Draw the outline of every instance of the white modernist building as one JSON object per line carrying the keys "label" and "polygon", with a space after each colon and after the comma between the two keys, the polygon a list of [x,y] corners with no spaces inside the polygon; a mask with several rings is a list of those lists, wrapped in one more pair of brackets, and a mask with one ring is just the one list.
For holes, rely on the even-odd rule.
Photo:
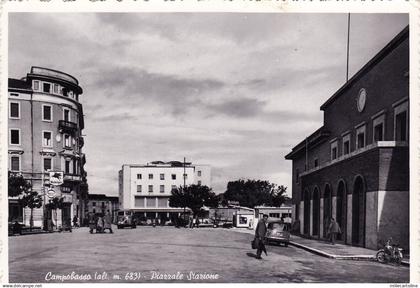
{"label": "white modernist building", "polygon": [[211,167],[208,165],[194,165],[187,163],[176,161],[165,162],[159,161],[155,161],[144,165],[138,164],[124,164],[119,172],[119,201],[120,209],[126,210],[130,210],[137,214],[149,219],[166,217],[169,218],[174,214],[178,215],[184,210],[181,208],[169,207],[169,199],[172,189],[185,185],[189,185],[194,184],[211,186]]}

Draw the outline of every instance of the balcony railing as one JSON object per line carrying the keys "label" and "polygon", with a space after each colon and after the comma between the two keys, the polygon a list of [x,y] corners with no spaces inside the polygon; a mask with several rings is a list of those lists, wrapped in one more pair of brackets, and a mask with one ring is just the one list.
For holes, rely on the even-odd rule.
{"label": "balcony railing", "polygon": [[72,133],[76,131],[77,131],[78,128],[76,123],[64,120],[59,120],[59,130],[66,133]]}
{"label": "balcony railing", "polygon": [[81,181],[81,176],[78,174],[70,174],[64,173],[64,181],[77,181],[75,182]]}
{"label": "balcony railing", "polygon": [[334,164],[338,163],[353,157],[371,150],[380,147],[386,148],[389,147],[408,147],[408,142],[404,141],[379,141],[368,145],[362,148],[360,148],[352,152],[338,157],[325,163],[301,173],[300,176],[305,176],[314,172],[330,166]]}

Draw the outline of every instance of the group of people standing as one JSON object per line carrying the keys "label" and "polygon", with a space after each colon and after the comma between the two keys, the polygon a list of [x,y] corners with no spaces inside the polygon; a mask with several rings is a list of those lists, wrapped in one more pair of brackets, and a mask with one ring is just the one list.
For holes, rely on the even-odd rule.
{"label": "group of people standing", "polygon": [[89,231],[92,235],[95,229],[96,233],[105,233],[105,230],[109,230],[111,234],[113,233],[112,226],[112,217],[109,211],[109,210],[104,214],[100,213],[96,214],[90,212],[88,217],[89,223]]}

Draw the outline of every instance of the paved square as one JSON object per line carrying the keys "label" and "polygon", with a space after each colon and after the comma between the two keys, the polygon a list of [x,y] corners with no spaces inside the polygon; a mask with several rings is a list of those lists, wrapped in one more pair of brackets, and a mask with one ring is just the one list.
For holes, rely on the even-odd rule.
{"label": "paved square", "polygon": [[[335,283],[340,282],[377,282],[384,283],[409,282],[409,268],[363,261],[334,260],[321,257],[291,246],[287,247],[268,246],[268,255],[262,260],[254,259],[255,252],[250,246],[253,235],[220,228],[179,229],[172,227],[144,227],[140,226],[135,229],[114,230],[115,234],[90,234],[86,228],[76,229],[72,232],[9,237],[9,282],[38,282],[45,283],[62,281],[53,277],[73,274],[73,278],[64,282],[226,282],[280,282],[284,283],[321,282]],[[73,279],[80,277],[86,280]],[[208,278],[200,281],[200,277]]]}

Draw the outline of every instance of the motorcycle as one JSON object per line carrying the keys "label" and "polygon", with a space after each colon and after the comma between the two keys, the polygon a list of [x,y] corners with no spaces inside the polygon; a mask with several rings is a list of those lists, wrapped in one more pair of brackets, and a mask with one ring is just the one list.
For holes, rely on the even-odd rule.
{"label": "motorcycle", "polygon": [[391,238],[386,241],[386,243],[383,249],[381,249],[377,252],[376,257],[377,261],[381,263],[395,262],[398,265],[400,265],[403,258],[402,248],[398,247],[398,244],[391,244],[392,238]]}

